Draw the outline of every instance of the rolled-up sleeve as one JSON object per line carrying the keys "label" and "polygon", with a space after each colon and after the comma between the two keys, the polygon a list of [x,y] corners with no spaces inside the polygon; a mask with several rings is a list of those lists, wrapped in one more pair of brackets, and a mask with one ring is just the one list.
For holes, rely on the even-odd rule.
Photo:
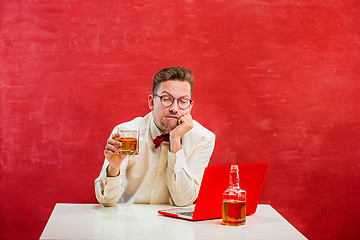
{"label": "rolled-up sleeve", "polygon": [[125,189],[124,185],[125,179],[126,169],[128,162],[128,158],[125,158],[121,166],[119,175],[115,177],[107,177],[107,169],[109,162],[105,159],[102,169],[98,178],[94,181],[95,187],[95,194],[97,199],[99,203],[105,206],[111,206],[117,204],[117,203]]}

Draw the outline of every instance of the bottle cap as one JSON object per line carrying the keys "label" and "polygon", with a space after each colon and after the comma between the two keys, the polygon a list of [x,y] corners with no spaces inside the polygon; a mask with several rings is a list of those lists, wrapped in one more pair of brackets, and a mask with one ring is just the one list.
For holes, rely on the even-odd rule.
{"label": "bottle cap", "polygon": [[231,170],[238,170],[238,165],[231,165]]}

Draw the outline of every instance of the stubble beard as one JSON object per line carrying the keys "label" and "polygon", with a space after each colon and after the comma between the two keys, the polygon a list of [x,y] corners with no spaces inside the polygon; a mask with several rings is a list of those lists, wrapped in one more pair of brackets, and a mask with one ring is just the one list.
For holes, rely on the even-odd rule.
{"label": "stubble beard", "polygon": [[170,131],[174,129],[177,125],[176,123],[174,124],[168,123],[170,124],[162,123],[162,125],[163,129],[161,130],[166,131]]}
{"label": "stubble beard", "polygon": [[168,123],[167,125],[165,122],[161,121],[160,120],[160,124],[155,121],[154,120],[155,125],[162,131],[165,132],[169,132],[174,129],[177,125],[177,121],[175,124]]}

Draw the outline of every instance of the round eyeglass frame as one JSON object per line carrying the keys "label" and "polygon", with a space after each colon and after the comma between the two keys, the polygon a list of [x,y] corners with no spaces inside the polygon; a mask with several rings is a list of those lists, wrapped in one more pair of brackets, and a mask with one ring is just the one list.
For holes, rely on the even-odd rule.
{"label": "round eyeglass frame", "polygon": [[[192,102],[194,102],[190,99],[186,97],[175,98],[169,95],[166,95],[160,96],[156,94],[154,94],[152,95],[160,98],[160,100],[161,104],[165,107],[169,107],[172,106],[175,100],[176,99],[177,99],[177,103],[179,108],[183,110],[184,110],[188,109],[191,105]],[[184,98],[188,100],[189,100],[189,105],[185,108],[181,107],[179,103],[180,99],[184,99]],[[166,96],[172,98],[172,100],[171,104],[166,106],[163,102],[162,99]]]}

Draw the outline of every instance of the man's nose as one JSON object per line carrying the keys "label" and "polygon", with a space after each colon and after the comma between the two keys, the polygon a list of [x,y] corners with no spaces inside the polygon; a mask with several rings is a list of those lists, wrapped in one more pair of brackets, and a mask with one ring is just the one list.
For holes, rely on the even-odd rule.
{"label": "man's nose", "polygon": [[177,113],[179,109],[177,101],[174,101],[172,105],[170,106],[169,111],[172,112]]}

